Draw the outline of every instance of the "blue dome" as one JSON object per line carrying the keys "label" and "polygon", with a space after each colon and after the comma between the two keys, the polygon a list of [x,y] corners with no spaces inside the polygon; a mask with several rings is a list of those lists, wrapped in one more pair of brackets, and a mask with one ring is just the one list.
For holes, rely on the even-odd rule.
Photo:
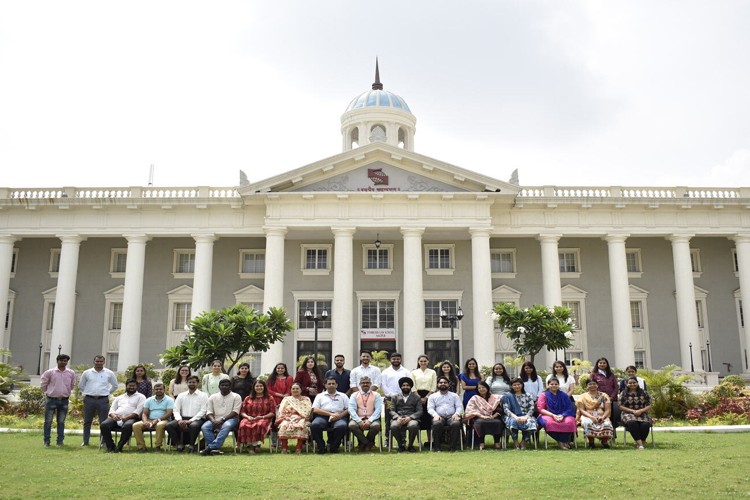
{"label": "blue dome", "polygon": [[375,89],[366,91],[353,99],[347,107],[346,112],[361,108],[374,107],[387,107],[402,110],[411,114],[411,112],[407,104],[400,96],[384,90]]}

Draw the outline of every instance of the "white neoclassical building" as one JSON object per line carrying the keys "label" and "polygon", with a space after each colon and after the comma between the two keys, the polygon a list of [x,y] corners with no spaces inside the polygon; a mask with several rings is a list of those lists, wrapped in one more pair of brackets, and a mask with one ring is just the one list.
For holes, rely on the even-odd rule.
{"label": "white neoclassical building", "polygon": [[437,360],[449,356],[451,330],[439,311],[466,313],[454,330],[456,351],[462,360],[472,356],[487,366],[514,352],[487,313],[495,303],[563,305],[572,308],[576,325],[574,346],[565,352],[549,353],[543,363],[547,368],[556,357],[594,359],[605,355],[615,365],[658,367],[672,363],[697,371],[748,373],[749,330],[741,306],[750,302],[750,188],[721,188],[590,186],[522,186],[482,175],[415,153],[416,119],[403,98],[385,90],[377,77],[371,89],[353,98],[341,119],[342,152],[269,179],[233,187],[0,188],[0,317],[6,318],[0,341],[29,372],[51,365],[59,349],[72,355],[74,363],[88,363],[95,354],[104,353],[111,367],[122,369],[139,361],[158,363],[160,353],[183,339],[185,322],[202,311],[241,302],[259,309],[283,305],[297,326],[287,339],[259,357],[254,371],[268,372],[277,361],[289,362],[313,350],[314,328],[304,311],[329,312],[329,318],[319,322],[319,351],[327,356],[343,352],[350,366],[360,348],[400,350],[411,367],[422,352]]}

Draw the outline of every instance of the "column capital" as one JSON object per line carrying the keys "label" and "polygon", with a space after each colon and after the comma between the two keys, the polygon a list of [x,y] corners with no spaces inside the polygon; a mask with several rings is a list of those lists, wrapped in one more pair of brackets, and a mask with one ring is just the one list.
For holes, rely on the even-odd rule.
{"label": "column capital", "polygon": [[425,227],[401,227],[401,234],[405,237],[409,236],[414,237],[421,237],[425,231]]}
{"label": "column capital", "polygon": [[151,237],[143,233],[133,233],[129,234],[122,234],[129,244],[132,243],[145,243],[150,241]]}
{"label": "column capital", "polygon": [[601,238],[610,243],[624,243],[630,235],[626,233],[611,233],[613,234],[608,234]]}
{"label": "column capital", "polygon": [[492,231],[492,227],[470,227],[468,230],[472,238],[479,237],[489,237]]}
{"label": "column capital", "polygon": [[542,234],[537,235],[537,240],[544,243],[545,242],[550,242],[557,243],[562,236],[561,234],[551,234],[553,233],[546,234],[542,233]]}
{"label": "column capital", "polygon": [[59,234],[55,236],[60,239],[62,243],[71,243],[78,244],[86,240],[86,237],[79,234],[73,233],[69,233],[67,234]]}
{"label": "column capital", "polygon": [[211,243],[217,240],[219,238],[215,234],[211,233],[198,233],[190,235],[193,237],[196,243]]}
{"label": "column capital", "polygon": [[750,243],[750,233],[737,233],[737,234],[731,236],[728,238],[736,243]]}
{"label": "column capital", "polygon": [[695,236],[694,234],[684,233],[676,233],[665,237],[673,243],[689,243],[691,239]]}
{"label": "column capital", "polygon": [[21,238],[11,234],[0,233],[0,243],[12,244],[21,239]]}
{"label": "column capital", "polygon": [[336,226],[330,228],[334,236],[352,236],[356,233],[357,229],[356,227],[334,227]]}
{"label": "column capital", "polygon": [[288,232],[288,228],[284,226],[262,226],[266,236],[279,236],[284,237]]}

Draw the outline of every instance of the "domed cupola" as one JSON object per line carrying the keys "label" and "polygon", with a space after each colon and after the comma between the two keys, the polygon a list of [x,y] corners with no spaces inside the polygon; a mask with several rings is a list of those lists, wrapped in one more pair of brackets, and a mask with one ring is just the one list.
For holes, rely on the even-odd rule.
{"label": "domed cupola", "polygon": [[341,127],[344,151],[375,142],[384,142],[410,151],[414,151],[414,141],[416,118],[411,112],[405,100],[399,96],[383,89],[379,74],[379,65],[376,58],[375,81],[372,85],[372,89],[364,92],[353,99],[348,106],[341,118]]}

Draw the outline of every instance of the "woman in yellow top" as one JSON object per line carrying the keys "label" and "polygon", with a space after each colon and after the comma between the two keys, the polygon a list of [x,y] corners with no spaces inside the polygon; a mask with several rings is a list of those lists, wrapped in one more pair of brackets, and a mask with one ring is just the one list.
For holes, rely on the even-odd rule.
{"label": "woman in yellow top", "polygon": [[429,358],[425,355],[418,356],[418,367],[410,373],[414,384],[413,391],[419,394],[423,407],[423,413],[420,422],[420,429],[431,429],[432,422],[432,418],[427,411],[427,402],[428,396],[437,390],[437,375],[435,371],[429,367]]}

